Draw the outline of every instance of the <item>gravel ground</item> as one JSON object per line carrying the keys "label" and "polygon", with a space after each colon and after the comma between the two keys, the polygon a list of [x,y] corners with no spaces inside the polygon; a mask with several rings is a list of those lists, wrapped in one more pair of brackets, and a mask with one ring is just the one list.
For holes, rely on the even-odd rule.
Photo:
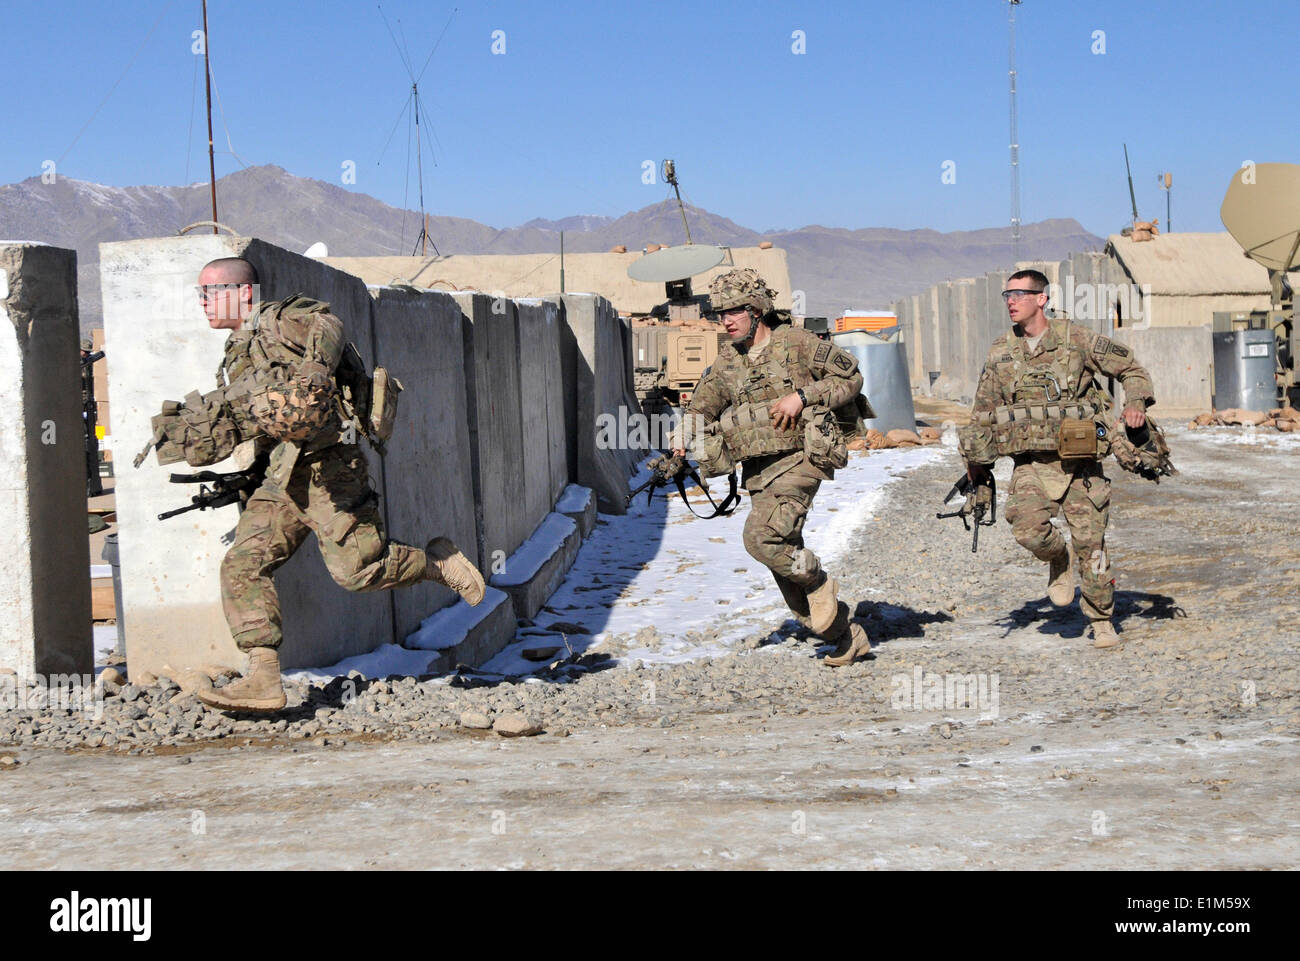
{"label": "gravel ground", "polygon": [[[0,796],[0,864],[26,864],[21,835],[41,833],[48,858],[77,851],[81,830],[105,823],[127,833],[115,808],[81,804],[59,793],[70,781],[112,791],[162,818],[187,807],[233,806],[231,826],[266,803],[312,817],[312,778],[337,778],[320,811],[353,832],[373,832],[382,857],[348,856],[347,864],[578,865],[589,863],[866,866],[1052,866],[1068,855],[1094,865],[1294,866],[1300,673],[1295,656],[1300,598],[1294,523],[1300,503],[1294,444],[1240,444],[1229,430],[1171,434],[1179,476],[1156,486],[1111,469],[1115,485],[1109,543],[1118,581],[1116,622],[1125,644],[1108,652],[1092,649],[1078,606],[1054,609],[1045,598],[1046,568],[1016,545],[1004,520],[982,531],[978,555],[958,522],[933,517],[960,468],[955,452],[892,483],[879,517],[856,535],[859,564],[839,571],[842,592],[876,644],[872,659],[835,671],[821,665],[822,649],[791,621],[724,657],[652,667],[617,660],[619,648],[653,644],[653,626],[524,679],[465,673],[453,678],[337,678],[324,686],[295,682],[283,717],[240,718],[206,710],[166,679],[149,688],[128,685],[105,701],[103,719],[46,711],[0,713],[0,784],[20,789]],[[516,822],[517,847],[436,856],[428,846],[407,847],[395,808],[410,800],[384,794],[388,781],[445,801],[458,792]],[[777,819],[787,835],[809,804],[820,814],[820,838],[890,821],[896,835],[851,852],[793,850],[769,836]],[[680,807],[662,787],[682,780],[706,783],[687,829],[672,823]],[[590,838],[567,858],[543,839],[556,818]],[[484,827],[437,805],[439,838]],[[290,853],[247,843],[238,849],[270,866],[300,866]],[[173,863],[222,864],[214,849],[196,862],[183,850]],[[1061,854],[1072,838],[1088,849]],[[619,831],[639,823],[635,843]],[[235,763],[241,788],[228,793]],[[51,830],[68,845],[48,848]]]}

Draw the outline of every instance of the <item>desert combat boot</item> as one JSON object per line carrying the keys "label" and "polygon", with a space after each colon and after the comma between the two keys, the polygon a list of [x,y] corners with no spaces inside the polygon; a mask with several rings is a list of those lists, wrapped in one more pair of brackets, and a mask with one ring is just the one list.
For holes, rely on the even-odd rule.
{"label": "desert combat boot", "polygon": [[830,667],[846,666],[854,662],[857,658],[867,655],[871,649],[869,638],[864,628],[854,622],[850,622],[849,629],[836,652],[826,656],[823,660],[824,665]]}
{"label": "desert combat boot", "polygon": [[825,573],[821,582],[816,588],[807,590],[810,627],[814,633],[825,636],[834,624],[838,608],[838,585],[834,578]]}
{"label": "desert combat boot", "polygon": [[219,689],[203,689],[196,692],[201,701],[210,706],[227,710],[254,713],[271,713],[285,708],[286,699],[282,684],[278,652],[275,648],[259,647],[250,649],[248,671],[244,677]]}
{"label": "desert combat boot", "polygon": [[427,578],[453,589],[471,606],[479,605],[485,595],[485,583],[482,575],[449,538],[439,536],[433,539],[426,545],[427,565]]}
{"label": "desert combat boot", "polygon": [[1058,554],[1049,559],[1049,575],[1048,596],[1053,605],[1060,607],[1067,606],[1073,601],[1075,588],[1073,576],[1073,553],[1067,541]]}
{"label": "desert combat boot", "polygon": [[1105,618],[1104,620],[1095,620],[1091,622],[1093,637],[1093,646],[1102,649],[1113,647],[1122,643],[1110,620]]}

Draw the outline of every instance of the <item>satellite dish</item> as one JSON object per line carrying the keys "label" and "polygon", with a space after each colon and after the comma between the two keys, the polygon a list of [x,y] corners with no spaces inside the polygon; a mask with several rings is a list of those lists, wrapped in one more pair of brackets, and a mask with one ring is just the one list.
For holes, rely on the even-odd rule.
{"label": "satellite dish", "polygon": [[1270,270],[1296,270],[1295,253],[1300,233],[1300,165],[1279,163],[1261,163],[1235,172],[1219,212],[1223,224],[1249,257]]}
{"label": "satellite dish", "polygon": [[686,245],[675,247],[667,247],[645,255],[631,264],[626,273],[634,280],[653,283],[658,282],[664,283],[687,278],[704,272],[720,264],[725,258],[725,252],[719,247],[697,245]]}
{"label": "satellite dish", "polygon": [[315,242],[304,252],[304,256],[311,258],[324,258],[329,256],[327,246],[324,242]]}

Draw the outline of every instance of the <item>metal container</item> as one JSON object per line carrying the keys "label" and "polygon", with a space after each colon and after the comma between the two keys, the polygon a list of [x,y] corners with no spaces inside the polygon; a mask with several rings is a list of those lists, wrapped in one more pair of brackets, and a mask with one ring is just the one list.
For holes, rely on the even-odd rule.
{"label": "metal container", "polygon": [[877,416],[865,422],[867,428],[873,428],[883,433],[893,429],[916,430],[916,422],[905,345],[895,336],[889,342],[866,332],[852,331],[832,335],[833,342],[856,357],[864,380],[863,391]]}
{"label": "metal container", "polygon": [[1272,331],[1265,329],[1248,329],[1226,332],[1213,332],[1214,397],[1213,406],[1219,410],[1234,408],[1265,412],[1277,406],[1276,363],[1276,340]]}

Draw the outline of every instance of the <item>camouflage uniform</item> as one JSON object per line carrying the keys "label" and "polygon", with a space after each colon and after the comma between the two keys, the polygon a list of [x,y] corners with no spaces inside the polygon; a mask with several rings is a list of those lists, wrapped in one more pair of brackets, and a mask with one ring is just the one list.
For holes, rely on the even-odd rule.
{"label": "camouflage uniform", "polygon": [[[850,403],[861,391],[863,379],[853,355],[801,329],[783,325],[777,327],[759,349],[744,351],[729,343],[720,349],[715,363],[698,384],[684,418],[688,424],[707,425],[717,420],[729,408],[743,403],[769,404],[802,388],[808,407],[819,405],[834,408]],[[742,458],[742,481],[753,502],[744,527],[744,543],[749,554],[769,568],[793,612],[806,616],[805,589],[821,580],[822,566],[814,553],[805,547],[801,530],[821,482],[833,478],[833,471],[815,467],[801,449]]]}
{"label": "camouflage uniform", "polygon": [[[1049,560],[1065,550],[1064,538],[1049,521],[1060,510],[1068,526],[1079,569],[1083,611],[1092,621],[1109,619],[1113,612],[1114,581],[1104,543],[1112,489],[1098,458],[1063,460],[1053,450],[1017,453],[1005,513],[1017,541],[1041,560]],[[988,414],[1003,405],[1052,402],[1090,402],[1100,408],[1104,393],[1100,377],[1117,377],[1124,386],[1126,405],[1143,409],[1155,403],[1149,373],[1137,363],[1130,348],[1068,321],[1059,319],[1051,321],[1031,353],[1018,326],[994,341],[978,385],[971,415]],[[1047,384],[1053,378],[1061,390],[1058,398]]]}
{"label": "camouflage uniform", "polygon": [[[371,489],[366,459],[358,444],[343,442],[344,425],[331,389],[320,389],[337,368],[345,343],[342,325],[323,304],[296,296],[280,302],[258,304],[243,326],[229,336],[217,381],[234,407],[249,411],[264,432],[256,444],[271,456],[267,478],[250,497],[239,519],[234,542],[221,563],[222,604],[233,636],[240,649],[277,648],[282,640],[280,606],[272,575],[314,531],[328,572],[340,586],[353,591],[381,590],[414,584],[428,578],[426,551],[386,539],[376,493]],[[298,396],[309,408],[298,423],[288,425],[285,398]]]}

